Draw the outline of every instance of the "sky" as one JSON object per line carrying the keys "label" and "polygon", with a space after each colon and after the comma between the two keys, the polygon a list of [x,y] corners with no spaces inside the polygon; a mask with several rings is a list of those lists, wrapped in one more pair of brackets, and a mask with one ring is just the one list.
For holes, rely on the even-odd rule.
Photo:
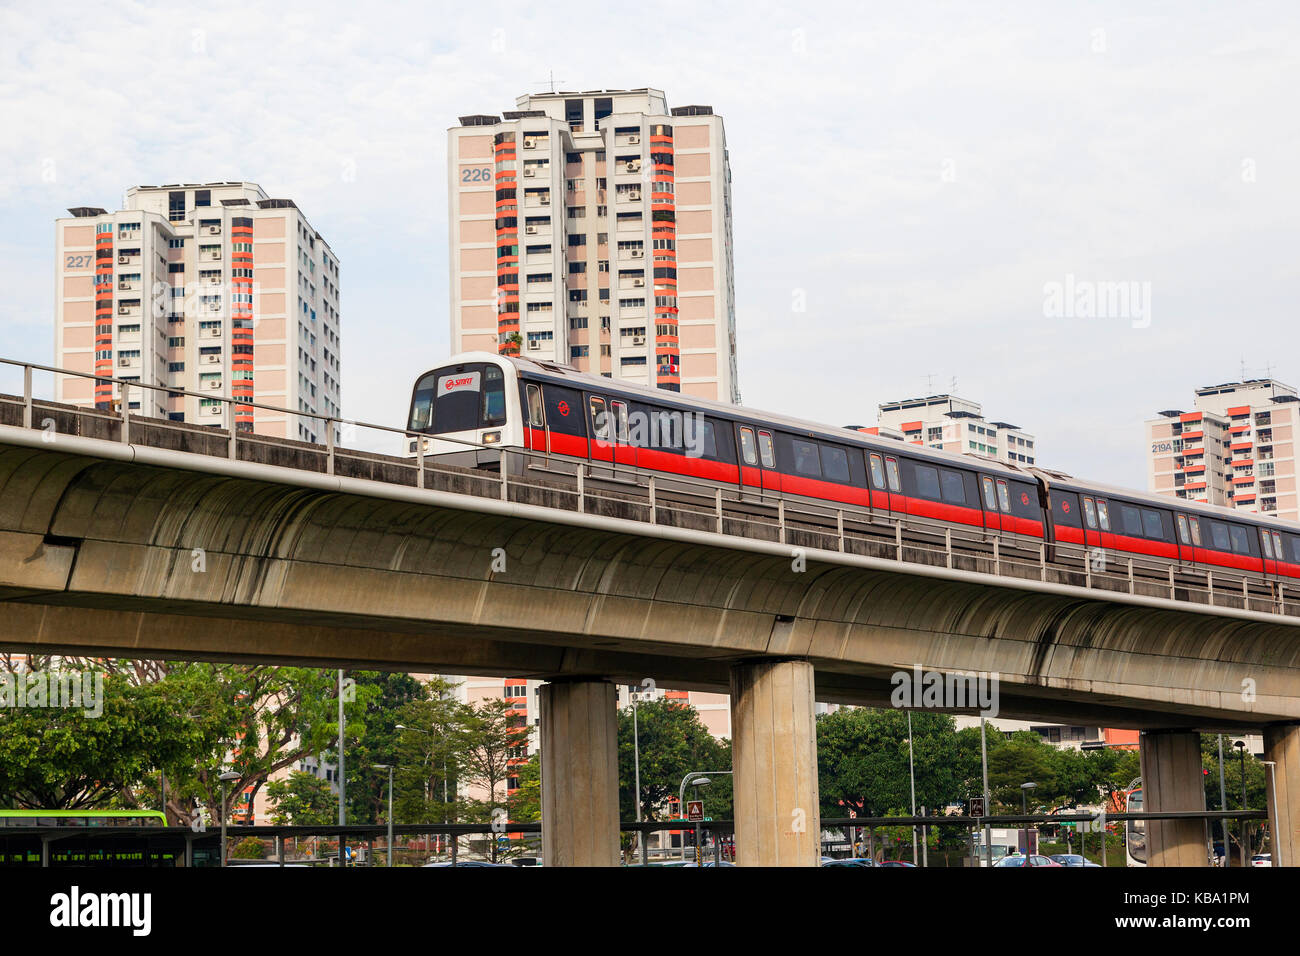
{"label": "sky", "polygon": [[1268,374],[1299,387],[1300,215],[1300,7],[1293,3],[685,3],[405,4],[385,2],[45,3],[0,1],[0,262],[0,357],[53,363],[54,219],[78,204],[117,209],[130,185],[245,180],[296,203],[340,259],[343,414],[382,425],[402,423],[413,378],[449,355],[446,130],[468,113],[500,113],[528,92],[581,89],[662,88],[670,105],[709,104],[724,120],[732,170],[739,381],[744,404],[831,424],[874,423],[878,403],[951,390],[1037,435],[1038,464],[1133,488],[1146,485],[1143,422],[1163,409],[1192,407],[1194,388]]}

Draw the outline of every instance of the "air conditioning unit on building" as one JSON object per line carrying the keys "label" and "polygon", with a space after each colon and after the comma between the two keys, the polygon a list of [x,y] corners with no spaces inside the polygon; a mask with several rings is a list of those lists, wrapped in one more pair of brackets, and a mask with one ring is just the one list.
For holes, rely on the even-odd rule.
{"label": "air conditioning unit on building", "polygon": [[129,314],[129,308],[123,305],[119,307],[119,315],[125,315]]}
{"label": "air conditioning unit on building", "polygon": [[628,190],[628,199],[631,201],[640,201],[641,197],[641,194],[639,190]]}
{"label": "air conditioning unit on building", "polygon": [[529,138],[525,137],[523,141],[523,147],[526,149],[532,149],[536,147],[536,140],[533,138]]}
{"label": "air conditioning unit on building", "polygon": [[220,235],[221,231],[220,226],[210,226],[206,228],[209,235]]}
{"label": "air conditioning unit on building", "polygon": [[221,307],[220,303],[209,303],[209,311],[220,311]]}
{"label": "air conditioning unit on building", "polygon": [[641,168],[641,162],[639,159],[636,160],[627,161],[626,168],[628,172],[638,172]]}
{"label": "air conditioning unit on building", "polygon": [[120,281],[118,288],[121,290],[129,290],[131,287],[130,283],[126,281]]}
{"label": "air conditioning unit on building", "polygon": [[644,257],[644,249],[635,248],[631,250],[631,258],[638,259]]}
{"label": "air conditioning unit on building", "polygon": [[540,350],[541,346],[540,340],[529,340],[528,344],[529,350]]}
{"label": "air conditioning unit on building", "polygon": [[534,167],[525,167],[523,171],[523,175],[527,178],[534,178],[536,171]]}
{"label": "air conditioning unit on building", "polygon": [[640,144],[641,140],[641,136],[637,134],[633,134],[628,137],[627,143],[631,145],[636,145]]}
{"label": "air conditioning unit on building", "polygon": [[218,355],[205,355],[201,357],[201,362],[208,364],[219,364],[222,358]]}
{"label": "air conditioning unit on building", "polygon": [[525,227],[525,233],[528,235],[533,235],[537,234],[537,227],[534,225],[529,225]]}
{"label": "air conditioning unit on building", "polygon": [[128,263],[129,259],[126,255],[120,255],[118,258],[118,263],[123,264]]}
{"label": "air conditioning unit on building", "polygon": [[643,346],[645,343],[645,336],[634,336],[631,343],[635,346]]}
{"label": "air conditioning unit on building", "polygon": [[645,278],[637,278],[633,280],[633,287],[645,287]]}
{"label": "air conditioning unit on building", "polygon": [[549,196],[540,196],[540,204],[545,205],[549,205],[551,201]]}

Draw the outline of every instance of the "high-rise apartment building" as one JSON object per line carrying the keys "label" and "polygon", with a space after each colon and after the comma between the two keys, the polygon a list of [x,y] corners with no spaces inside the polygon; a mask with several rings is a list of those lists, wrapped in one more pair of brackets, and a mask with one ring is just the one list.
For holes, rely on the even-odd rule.
{"label": "high-rise apartment building", "polygon": [[989,422],[984,418],[980,404],[948,393],[926,397],[885,403],[878,406],[878,425],[866,428],[857,425],[858,430],[950,452],[981,455],[1021,465],[1034,465],[1036,456],[1034,437],[1017,426],[1006,422]]}
{"label": "high-rise apartment building", "polygon": [[[340,266],[332,250],[291,200],[271,198],[253,182],[137,186],[127,191],[124,208],[113,213],[98,207],[72,207],[71,217],[56,219],[56,277],[55,364],[66,369],[192,391],[198,396],[170,396],[158,390],[131,389],[130,409],[145,416],[223,426],[227,417],[221,403],[203,395],[228,396],[307,413],[338,415],[340,398]],[[268,435],[312,441],[323,440],[321,423],[310,417],[236,406],[236,428]],[[58,401],[111,408],[121,401],[115,384],[62,375],[57,385]]]}
{"label": "high-rise apartment building", "polygon": [[668,107],[662,91],[642,89],[525,95],[503,115],[466,115],[448,133],[451,346],[456,351],[484,350],[562,363],[611,377],[723,401],[738,401],[729,160],[723,122],[708,106]]}
{"label": "high-rise apartment building", "polygon": [[1293,521],[1300,520],[1300,502],[1297,494],[1296,439],[1300,418],[1300,398],[1295,389],[1270,378],[1223,384],[1197,389],[1194,411],[1168,410],[1146,423],[1148,487],[1153,492],[1255,513],[1263,513]]}

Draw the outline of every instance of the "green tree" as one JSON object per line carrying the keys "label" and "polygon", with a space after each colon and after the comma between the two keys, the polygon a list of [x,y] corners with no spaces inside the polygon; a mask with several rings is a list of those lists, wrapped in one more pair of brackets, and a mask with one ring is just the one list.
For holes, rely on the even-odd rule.
{"label": "green tree", "polygon": [[236,844],[231,853],[232,858],[237,859],[263,860],[266,856],[266,847],[262,841],[254,837],[247,837]]}
{"label": "green tree", "polygon": [[[482,788],[487,794],[485,799],[472,801],[466,815],[477,821],[503,825],[508,819],[506,782],[512,771],[511,762],[526,744],[528,732],[522,714],[513,710],[508,702],[500,699],[490,699],[478,704],[467,716],[460,740],[465,783]],[[498,841],[494,831],[489,842],[492,862],[496,862],[499,852]]]}
{"label": "green tree", "polygon": [[270,817],[274,825],[314,826],[331,824],[337,821],[337,798],[326,781],[310,773],[299,771],[292,771],[287,778],[271,781],[267,787],[267,795],[272,805]]}
{"label": "green tree", "polygon": [[[822,817],[881,816],[910,813],[911,801],[907,711],[894,709],[846,708],[817,718],[819,791]],[[912,714],[912,757],[915,767],[916,807],[941,807],[964,796],[967,785],[959,763],[954,719],[948,715],[914,710]]]}
{"label": "green tree", "polygon": [[[683,777],[690,772],[731,770],[731,748],[714,737],[700,719],[698,712],[681,701],[662,698],[637,706],[637,740],[639,744],[642,816],[647,820],[664,819],[669,810],[669,800],[676,802]],[[620,812],[623,819],[635,819],[635,774],[632,711],[630,707],[618,711],[618,744]],[[707,814],[719,819],[733,816],[730,777],[713,777],[705,798]]]}
{"label": "green tree", "polygon": [[508,806],[510,820],[516,822],[539,822],[541,818],[541,782],[540,753],[534,753],[526,763],[517,766],[518,787],[509,799]]}
{"label": "green tree", "polygon": [[[384,672],[354,672],[357,690],[366,689],[364,726],[354,742],[349,744],[346,754],[347,819],[349,823],[372,824],[386,818],[388,773],[374,768],[376,764],[401,768],[401,732],[395,726],[402,722],[399,715],[406,704],[427,700],[429,688],[409,674]],[[394,777],[394,805],[396,818],[398,803],[396,795],[404,782]]]}

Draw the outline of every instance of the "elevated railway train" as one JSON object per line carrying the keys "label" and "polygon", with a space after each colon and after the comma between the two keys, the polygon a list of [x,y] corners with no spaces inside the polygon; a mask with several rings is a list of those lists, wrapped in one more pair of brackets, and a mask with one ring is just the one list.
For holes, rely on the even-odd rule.
{"label": "elevated railway train", "polygon": [[552,363],[473,352],[461,354],[419,377],[413,391],[407,430],[424,434],[424,455],[456,465],[496,470],[504,457],[511,473],[533,468],[570,477],[581,466],[588,481],[629,484],[653,476],[721,489],[729,501],[826,506],[839,512],[959,532],[1036,553],[1045,545],[1050,562],[1069,551],[1075,568],[1087,553],[1138,559],[1149,576],[1178,573],[1223,574],[1268,592],[1300,580],[1300,525],[1172,498],[1108,487],[1055,472],[976,456],[957,455],[849,429],[819,424],[613,380]]}

